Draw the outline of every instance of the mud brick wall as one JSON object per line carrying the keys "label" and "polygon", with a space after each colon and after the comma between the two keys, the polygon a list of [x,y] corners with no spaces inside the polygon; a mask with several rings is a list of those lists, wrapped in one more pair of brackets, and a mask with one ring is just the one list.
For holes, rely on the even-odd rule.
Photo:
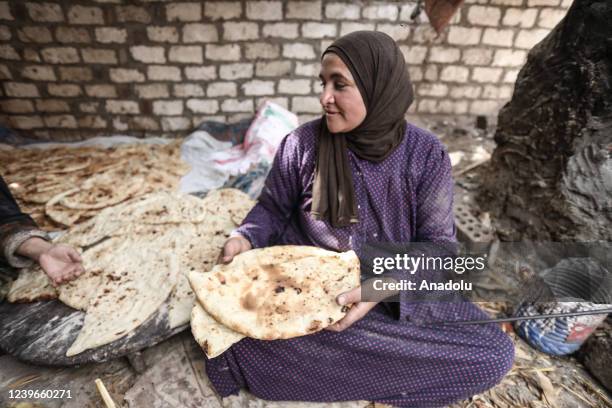
{"label": "mud brick wall", "polygon": [[76,140],[91,136],[120,133],[140,136],[157,135],[184,135],[204,120],[234,121],[251,116],[263,99],[270,99],[297,113],[303,122],[321,113],[318,101],[318,63],[321,53],[334,38],[355,30],[369,29],[384,31],[396,39],[405,55],[416,90],[416,100],[410,112],[424,114],[493,115],[510,98],[516,76],[530,49],[548,33],[565,14],[572,0],[468,0],[446,30],[438,37],[430,27],[423,12],[414,22],[411,18],[416,2],[260,1],[215,1],[57,0],[35,1],[13,0],[0,2],[0,124],[15,129],[22,135],[45,140]]}

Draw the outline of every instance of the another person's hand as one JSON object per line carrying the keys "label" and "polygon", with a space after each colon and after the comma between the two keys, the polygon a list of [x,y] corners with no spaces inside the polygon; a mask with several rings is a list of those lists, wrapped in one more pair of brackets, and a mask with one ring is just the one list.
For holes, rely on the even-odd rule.
{"label": "another person's hand", "polygon": [[76,278],[84,272],[84,268],[82,264],[82,260],[79,254],[73,247],[62,244],[54,244],[47,250],[41,254],[38,260],[41,267],[47,274],[54,284],[61,284],[67,282]]}
{"label": "another person's hand", "polygon": [[241,253],[252,249],[252,245],[247,239],[240,235],[235,236],[231,237],[226,241],[217,261],[217,263],[222,263],[226,264],[232,261],[235,256]]}
{"label": "another person's hand", "polygon": [[340,305],[347,305],[352,304],[352,306],[344,317],[334,324],[327,327],[326,329],[332,331],[340,332],[348,328],[354,323],[364,317],[371,309],[375,307],[378,302],[369,302],[361,301],[361,288],[360,286],[341,294],[337,298],[337,303]]}

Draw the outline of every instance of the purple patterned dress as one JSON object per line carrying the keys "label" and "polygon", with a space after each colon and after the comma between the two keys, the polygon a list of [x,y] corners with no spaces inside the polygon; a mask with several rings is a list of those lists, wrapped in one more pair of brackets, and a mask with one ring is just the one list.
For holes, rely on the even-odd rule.
{"label": "purple patterned dress", "polygon": [[[416,310],[411,302],[400,302],[398,313],[392,313],[380,303],[364,317],[343,332],[324,331],[294,339],[267,341],[245,338],[219,357],[207,361],[206,371],[212,383],[221,396],[236,394],[241,387],[266,400],[336,401],[351,400],[366,400],[407,407],[443,406],[483,391],[498,383],[512,366],[514,354],[513,342],[495,325],[461,326],[419,326],[409,319],[417,312],[420,318],[446,320],[487,318],[485,314],[473,304],[467,302],[423,305]],[[238,229],[256,248],[279,244],[313,245],[336,251],[358,250],[366,242],[448,241],[456,239],[452,207],[453,190],[449,157],[443,146],[433,135],[408,123],[403,141],[383,162],[375,163],[360,159],[349,151],[360,222],[344,228],[332,228],[328,222],[310,218],[315,159],[315,143],[320,120],[303,124],[283,140],[259,201]]]}

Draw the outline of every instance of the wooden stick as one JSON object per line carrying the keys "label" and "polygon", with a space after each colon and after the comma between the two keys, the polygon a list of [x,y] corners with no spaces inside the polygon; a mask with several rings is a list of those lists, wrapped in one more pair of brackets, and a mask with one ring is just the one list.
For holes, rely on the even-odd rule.
{"label": "wooden stick", "polygon": [[107,408],[116,408],[116,406],[101,379],[97,378],[95,381],[95,384],[102,399]]}
{"label": "wooden stick", "polygon": [[483,164],[487,163],[490,159],[491,158],[487,158],[476,162],[469,165],[465,168],[453,174],[453,177],[458,177],[478,167]]}

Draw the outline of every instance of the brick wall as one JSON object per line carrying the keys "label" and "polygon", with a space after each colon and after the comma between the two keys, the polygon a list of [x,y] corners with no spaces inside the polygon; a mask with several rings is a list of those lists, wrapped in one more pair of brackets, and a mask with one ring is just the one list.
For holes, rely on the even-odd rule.
{"label": "brick wall", "polygon": [[73,140],[95,135],[117,133],[137,135],[183,135],[204,120],[234,121],[251,115],[263,99],[271,99],[299,114],[302,121],[321,113],[318,98],[318,63],[321,51],[336,37],[355,30],[370,29],[384,31],[396,39],[405,55],[416,90],[416,100],[410,112],[422,114],[495,114],[501,105],[510,98],[516,76],[530,48],[546,35],[564,15],[572,0],[468,0],[450,26],[438,37],[428,25],[424,13],[416,22],[410,19],[416,2],[256,1],[215,1],[203,2],[95,0],[33,1],[0,1],[0,123],[19,130],[22,134],[40,139]]}

